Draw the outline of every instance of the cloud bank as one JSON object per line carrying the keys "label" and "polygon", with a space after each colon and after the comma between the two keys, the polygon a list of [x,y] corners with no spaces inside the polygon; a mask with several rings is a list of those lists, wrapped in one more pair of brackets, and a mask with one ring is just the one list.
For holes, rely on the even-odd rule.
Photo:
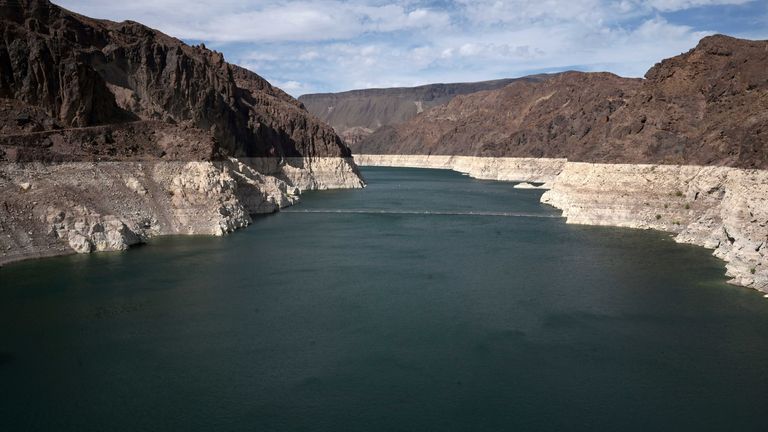
{"label": "cloud bank", "polygon": [[391,2],[376,0],[349,1],[343,0],[223,0],[215,2],[196,0],[137,0],[129,1],[81,0],[54,0],[58,5],[91,16],[116,20],[133,19],[192,43],[202,42],[223,52],[229,61],[248,67],[292,94],[374,87],[408,86],[437,82],[473,81],[571,69],[590,71],[605,70],[626,76],[642,76],[655,62],[691,49],[701,37],[714,33],[724,33],[753,38],[768,38],[768,2],[756,0],[402,0]]}

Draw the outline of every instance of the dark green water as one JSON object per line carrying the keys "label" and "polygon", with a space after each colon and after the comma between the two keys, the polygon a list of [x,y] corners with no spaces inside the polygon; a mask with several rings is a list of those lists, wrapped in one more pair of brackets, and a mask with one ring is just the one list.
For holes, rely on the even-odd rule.
{"label": "dark green water", "polygon": [[[224,238],[165,238],[126,253],[75,256],[20,263],[0,269],[0,430],[113,431],[145,430],[362,431],[600,431],[765,431],[768,394],[768,303],[759,293],[724,284],[723,265],[703,249],[678,245],[661,233],[565,225],[556,211],[538,203],[540,191],[514,190],[511,184],[475,181],[452,172],[402,169],[366,169],[367,190],[307,193],[299,207],[257,220],[251,228]],[[304,212],[323,210],[356,210],[344,213]],[[545,217],[515,217],[512,212]]]}

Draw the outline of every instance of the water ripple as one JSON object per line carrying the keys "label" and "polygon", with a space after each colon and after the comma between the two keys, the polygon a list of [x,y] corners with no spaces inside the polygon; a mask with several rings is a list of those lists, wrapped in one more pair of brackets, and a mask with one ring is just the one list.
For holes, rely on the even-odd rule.
{"label": "water ripple", "polygon": [[444,211],[422,210],[397,210],[375,209],[292,209],[290,210],[283,210],[282,213],[306,213],[343,214],[400,215],[450,216],[474,216],[497,217],[514,217],[537,218],[562,218],[562,215],[515,212],[473,211]]}

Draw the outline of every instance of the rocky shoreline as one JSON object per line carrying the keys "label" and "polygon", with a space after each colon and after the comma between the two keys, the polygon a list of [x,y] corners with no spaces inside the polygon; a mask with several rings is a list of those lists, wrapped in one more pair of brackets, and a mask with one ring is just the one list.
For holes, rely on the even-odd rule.
{"label": "rocky shoreline", "polygon": [[0,206],[0,265],[25,259],[75,253],[123,250],[156,236],[185,234],[222,235],[251,224],[251,215],[273,212],[296,203],[302,191],[318,189],[359,188],[365,186],[354,163],[350,158],[319,157],[315,158],[251,158],[246,160],[230,158],[219,161],[132,161],[128,162],[0,163]]}
{"label": "rocky shoreline", "polygon": [[361,166],[382,166],[420,168],[447,169],[457,171],[478,179],[504,181],[548,183],[555,180],[565,165],[566,159],[521,158],[507,157],[486,157],[435,155],[391,155],[363,154],[354,156],[355,162]]}
{"label": "rocky shoreline", "polygon": [[677,242],[699,245],[712,250],[715,256],[725,261],[730,283],[768,293],[768,171],[720,167],[638,164],[612,164],[569,162],[563,159],[507,158],[457,156],[403,155],[361,155],[354,158],[360,166],[383,166],[452,169],[476,178],[506,181],[545,183],[546,190],[540,201],[562,210],[567,223],[661,230],[674,234]]}

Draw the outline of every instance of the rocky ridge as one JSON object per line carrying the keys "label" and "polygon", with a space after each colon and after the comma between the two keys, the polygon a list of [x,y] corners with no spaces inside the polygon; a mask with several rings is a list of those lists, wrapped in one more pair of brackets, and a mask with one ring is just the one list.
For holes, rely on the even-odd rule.
{"label": "rocky ridge", "polygon": [[231,156],[322,156],[349,156],[349,151],[332,129],[305,111],[300,103],[252,72],[226,62],[222,54],[201,46],[190,46],[174,38],[135,22],[127,21],[119,23],[85,17],[58,7],[45,0],[13,0],[0,9],[0,96],[33,106],[51,118],[35,123],[36,128],[69,128],[121,123],[139,120],[156,120],[175,125],[185,124],[211,133],[221,148]]}
{"label": "rocky ridge", "polygon": [[355,154],[433,154],[474,156],[566,158],[571,161],[606,163],[647,163],[730,166],[744,168],[768,169],[768,41],[749,41],[719,35],[705,38],[690,52],[663,61],[651,68],[643,80],[623,78],[607,73],[563,73],[541,82],[515,82],[501,89],[458,96],[445,105],[435,107],[398,126],[384,127],[352,148]]}
{"label": "rocky ridge", "polygon": [[332,126],[342,137],[348,145],[354,145],[360,142],[381,127],[400,124],[429,109],[446,103],[457,96],[487,90],[497,89],[519,80],[535,82],[546,79],[548,75],[533,75],[519,79],[506,79],[469,83],[433,84],[408,88],[365,89],[336,93],[308,94],[300,96],[298,100],[312,113]]}

